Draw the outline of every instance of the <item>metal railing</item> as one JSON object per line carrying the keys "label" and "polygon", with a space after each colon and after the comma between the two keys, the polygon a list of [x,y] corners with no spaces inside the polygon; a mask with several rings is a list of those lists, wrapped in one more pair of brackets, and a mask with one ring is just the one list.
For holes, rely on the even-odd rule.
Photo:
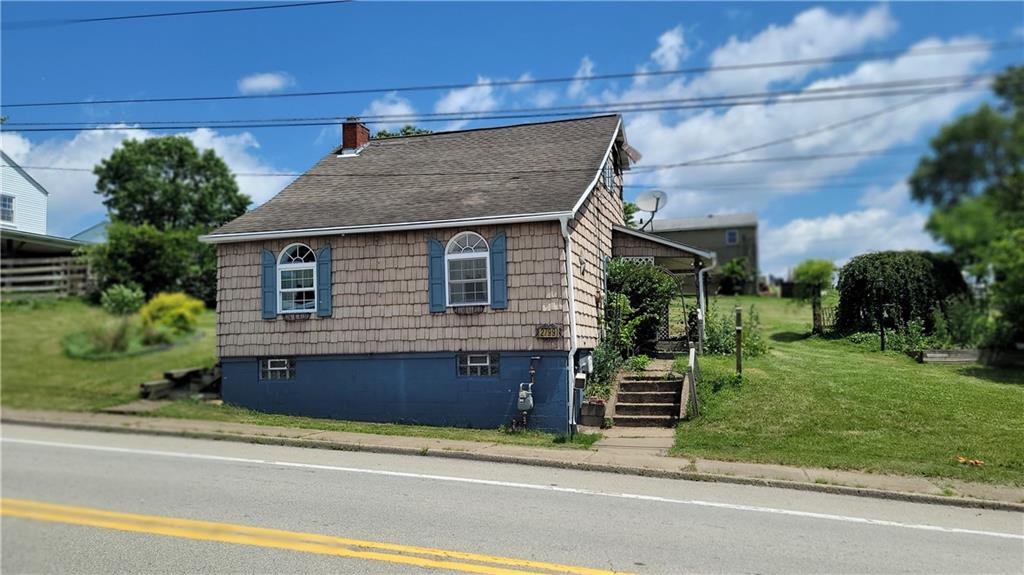
{"label": "metal railing", "polygon": [[689,407],[692,402],[693,408],[693,416],[700,416],[700,403],[697,390],[697,384],[701,377],[701,372],[699,364],[699,356],[695,346],[691,343],[689,350],[688,362],[685,374],[683,380],[680,400],[679,419],[686,419],[689,414]]}

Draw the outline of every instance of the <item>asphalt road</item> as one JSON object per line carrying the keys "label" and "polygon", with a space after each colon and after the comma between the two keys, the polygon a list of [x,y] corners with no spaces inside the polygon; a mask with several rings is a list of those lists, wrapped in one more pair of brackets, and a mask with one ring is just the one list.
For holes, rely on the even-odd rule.
{"label": "asphalt road", "polygon": [[801,573],[984,573],[1024,571],[1024,514],[917,504],[758,487],[669,480],[434,458],[357,453],[135,435],[98,433],[5,425],[2,429],[2,520],[0,568],[5,573],[301,573],[566,572],[595,575],[603,570],[649,573],[728,572]]}

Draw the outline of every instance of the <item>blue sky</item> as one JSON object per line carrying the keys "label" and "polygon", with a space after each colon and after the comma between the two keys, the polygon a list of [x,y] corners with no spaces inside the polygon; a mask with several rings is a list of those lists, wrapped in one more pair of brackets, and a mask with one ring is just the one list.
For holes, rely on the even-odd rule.
{"label": "blue sky", "polygon": [[[706,96],[970,74],[997,70],[1022,57],[1018,49],[915,57],[903,53],[881,61],[605,81],[585,81],[585,75],[792,59],[881,50],[910,51],[961,42],[1020,39],[1024,14],[1019,3],[808,4],[804,3],[559,3],[357,3],[292,9],[44,27],[8,28],[13,22],[250,5],[237,3],[3,3],[1,102],[208,95],[477,82],[464,90],[237,101],[4,109],[11,121],[87,121],[115,125],[154,120],[255,118],[404,112],[465,111]],[[888,149],[875,156],[801,162],[740,164],[669,170],[629,176],[629,184],[663,187],[670,195],[666,218],[755,210],[760,217],[762,271],[780,274],[806,256],[844,259],[871,249],[936,247],[921,229],[927,210],[910,202],[902,183],[938,126],[991,97],[981,90],[938,96],[871,122],[739,156],[749,158]],[[810,130],[910,99],[902,97],[626,114],[626,133],[648,164],[677,162],[724,152]],[[336,127],[188,131],[199,146],[215,148],[237,172],[292,172],[305,170],[339,141]],[[143,137],[152,133],[118,130],[106,132],[52,133],[4,132],[3,147],[16,160],[28,166],[90,167],[127,137]],[[50,232],[68,236],[105,216],[90,174],[32,169],[32,174],[50,189]],[[287,185],[289,178],[241,177],[240,186],[260,203]],[[499,87],[489,82],[526,77],[574,76],[584,78],[576,83]],[[494,122],[422,124],[435,130],[490,125]]]}

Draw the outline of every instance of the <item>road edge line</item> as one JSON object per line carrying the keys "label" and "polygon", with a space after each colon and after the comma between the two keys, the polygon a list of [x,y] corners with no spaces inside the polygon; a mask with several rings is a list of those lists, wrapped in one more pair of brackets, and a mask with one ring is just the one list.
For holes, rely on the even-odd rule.
{"label": "road edge line", "polygon": [[768,487],[937,505],[1024,513],[1024,504],[1003,501],[979,499],[814,483],[775,479],[725,475],[692,471],[677,471],[568,461],[439,449],[428,449],[328,441],[311,439],[184,430],[180,431],[72,422],[21,419],[16,416],[0,418],[0,424],[13,424],[39,427],[128,434],[179,437],[245,443],[347,451],[444,458],[499,463],[503,463],[669,479]]}

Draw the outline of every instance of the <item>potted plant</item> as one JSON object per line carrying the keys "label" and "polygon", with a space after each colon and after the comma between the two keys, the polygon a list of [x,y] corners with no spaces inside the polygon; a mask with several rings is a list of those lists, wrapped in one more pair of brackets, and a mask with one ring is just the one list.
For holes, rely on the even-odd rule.
{"label": "potted plant", "polygon": [[604,423],[606,408],[606,403],[604,399],[594,397],[590,397],[581,405],[581,414],[579,423],[586,426],[601,427]]}

